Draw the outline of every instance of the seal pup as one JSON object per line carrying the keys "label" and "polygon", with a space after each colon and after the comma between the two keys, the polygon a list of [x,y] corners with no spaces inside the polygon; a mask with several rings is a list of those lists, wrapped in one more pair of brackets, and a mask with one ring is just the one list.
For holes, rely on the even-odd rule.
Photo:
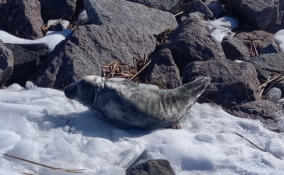
{"label": "seal pup", "polygon": [[159,89],[157,86],[140,83],[135,83],[129,80],[121,78],[115,78],[107,79],[97,76],[88,76],[68,86],[64,90],[65,96],[70,99],[74,99],[90,108],[88,109],[99,111],[102,115],[103,119],[106,119],[110,121],[114,124],[124,128],[133,128],[150,129],[168,127],[172,127],[178,123],[185,113],[195,102],[208,86],[210,82],[210,77],[200,77],[189,83],[174,89]]}

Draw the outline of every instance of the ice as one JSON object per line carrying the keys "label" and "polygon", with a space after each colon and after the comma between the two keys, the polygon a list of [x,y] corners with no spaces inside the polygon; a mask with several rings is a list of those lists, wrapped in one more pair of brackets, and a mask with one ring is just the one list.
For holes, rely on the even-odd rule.
{"label": "ice", "polygon": [[[67,99],[62,91],[46,88],[39,88],[28,82],[25,89],[15,85],[0,91],[0,169],[0,174],[10,175],[26,173],[45,175],[60,175],[67,174],[66,172],[53,170],[10,158],[3,155],[5,153],[31,160],[48,165],[68,169],[85,169],[82,174],[87,175],[123,175],[126,169],[144,152],[148,158],[160,158],[169,160],[173,169],[177,175],[219,175],[223,174],[230,175],[279,175],[284,173],[284,162],[278,158],[284,158],[284,133],[276,133],[267,129],[258,121],[235,117],[223,111],[220,107],[208,104],[196,104],[187,113],[181,124],[183,129],[160,129],[148,131],[120,129],[107,122],[98,119],[99,113],[91,112],[84,106],[74,101]],[[235,133],[240,134],[262,148],[263,152]]]}
{"label": "ice", "polygon": [[276,41],[280,48],[281,52],[284,52],[284,30],[283,29],[281,30],[276,33],[275,33],[274,37]]}
{"label": "ice", "polygon": [[34,40],[31,40],[19,38],[2,30],[0,30],[0,41],[1,39],[4,43],[17,44],[42,44],[46,45],[49,49],[50,52],[53,51],[56,46],[65,39],[68,35],[72,33],[72,30],[66,29],[68,30],[60,31],[48,31],[46,36],[42,38]]}
{"label": "ice", "polygon": [[238,25],[239,24],[238,19],[231,17],[225,16],[223,17],[209,22],[209,28],[211,31],[211,36],[217,40],[219,42],[221,42],[225,36],[230,35],[228,36],[232,36],[234,33],[233,34],[232,29],[235,29]]}

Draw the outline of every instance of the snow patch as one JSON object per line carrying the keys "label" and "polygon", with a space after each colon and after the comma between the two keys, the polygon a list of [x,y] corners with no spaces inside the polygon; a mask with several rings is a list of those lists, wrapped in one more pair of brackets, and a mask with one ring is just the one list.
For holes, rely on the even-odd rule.
{"label": "snow patch", "polygon": [[239,23],[238,19],[231,17],[225,16],[223,17],[209,22],[209,28],[211,31],[211,36],[217,40],[218,42],[222,42],[223,38],[228,35],[231,36],[234,34],[232,31],[234,29],[239,25]]}
{"label": "snow patch", "polygon": [[53,51],[56,46],[65,39],[68,35],[72,33],[72,30],[67,29],[69,30],[59,31],[48,31],[46,36],[40,39],[32,40],[25,39],[19,38],[2,30],[0,30],[0,41],[1,39],[4,43],[17,44],[42,44],[46,45],[49,49],[50,52]]}
{"label": "snow patch", "polygon": [[280,48],[281,52],[284,52],[284,30],[282,30],[278,31],[277,33],[275,33],[274,37],[276,41]]}
{"label": "snow patch", "polygon": [[[133,130],[123,130],[99,119],[99,113],[89,111],[86,107],[74,101],[67,99],[62,91],[46,88],[38,88],[29,84],[26,88],[19,88],[15,85],[4,90],[0,90],[0,154],[0,172],[6,174],[17,174],[28,173],[46,175],[62,175],[67,173],[52,170],[5,157],[2,153],[7,153],[56,167],[76,169],[85,169],[83,175],[125,175],[125,169],[129,166],[144,152],[151,158],[159,159],[160,158],[169,160],[174,170],[177,175],[218,175],[222,174],[231,175],[278,175],[284,173],[284,162],[276,157],[284,157],[284,133],[276,133],[267,129],[258,121],[249,120],[235,117],[225,112],[219,107],[206,104],[195,104],[188,112],[181,123],[182,129],[178,130],[172,129],[161,129],[149,131]],[[261,151],[236,134],[236,132],[241,134],[265,150],[266,152]]]}

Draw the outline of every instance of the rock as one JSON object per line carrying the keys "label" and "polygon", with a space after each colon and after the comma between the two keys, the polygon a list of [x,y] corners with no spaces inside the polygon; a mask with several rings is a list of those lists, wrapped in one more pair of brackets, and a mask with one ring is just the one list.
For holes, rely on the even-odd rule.
{"label": "rock", "polygon": [[188,63],[195,61],[200,61],[212,59],[224,59],[225,56],[220,44],[210,35],[210,32],[206,22],[202,18],[199,13],[192,13],[189,18],[188,18],[174,31],[170,34],[169,39],[169,47],[174,57],[176,63],[182,72],[184,68]]}
{"label": "rock", "polygon": [[166,48],[166,49],[159,50],[154,54],[153,54],[151,58],[152,62],[151,63],[145,71],[146,76],[145,78],[147,83],[154,84],[160,87],[160,88],[169,89],[173,89],[182,85],[182,82],[180,78],[180,73],[175,63],[170,50]]}
{"label": "rock", "polygon": [[284,64],[284,53],[275,53],[271,54],[264,54],[257,57],[251,59],[250,62],[255,66],[258,73],[258,77],[259,79],[262,83],[266,81],[272,76],[276,73],[283,72]]}
{"label": "rock", "polygon": [[272,88],[268,91],[266,95],[266,99],[274,102],[278,102],[281,98],[282,97],[282,93],[281,89],[277,88],[278,87],[274,87]]}
{"label": "rock", "polygon": [[39,38],[43,36],[43,34],[41,30],[41,26],[43,26],[43,22],[41,16],[41,6],[38,0],[20,0],[14,1],[10,0],[6,2],[8,3],[3,4],[0,8],[0,26],[2,26],[2,29],[14,35],[22,38],[33,39]]}
{"label": "rock", "polygon": [[282,21],[281,21],[279,13],[279,0],[231,0],[227,0],[227,5],[229,9],[230,10],[237,14],[236,15],[241,17],[241,20],[254,27],[257,29],[266,30],[266,31],[275,32],[280,29],[280,25]]}
{"label": "rock", "polygon": [[208,8],[212,11],[213,15],[214,18],[218,18],[222,16],[223,13],[225,13],[224,8],[220,1],[216,0],[207,0],[205,3],[207,4]]}
{"label": "rock", "polygon": [[235,37],[242,41],[249,49],[251,46],[251,42],[247,39],[250,37],[254,38],[254,42],[256,43],[257,49],[259,53],[259,54],[278,53],[280,52],[279,46],[277,45],[273,34],[264,31],[258,30],[254,31],[240,31],[237,33]]}
{"label": "rock", "polygon": [[193,0],[186,5],[184,14],[187,15],[191,14],[189,13],[200,12],[202,14],[204,14],[204,19],[211,19],[213,18],[213,14],[212,12],[205,3],[200,0]]}
{"label": "rock", "polygon": [[174,171],[173,171],[169,162],[169,161],[161,159],[156,159],[158,160],[149,160],[143,163],[134,165],[127,169],[126,171],[126,175],[175,175]]}
{"label": "rock", "polygon": [[10,49],[7,48],[1,40],[0,41],[0,88],[5,84],[12,74],[13,70],[14,61],[13,54]]}
{"label": "rock", "polygon": [[23,86],[25,85],[26,81],[28,81],[30,77],[35,71],[38,65],[39,67],[40,63],[42,63],[44,59],[46,59],[49,52],[47,46],[38,44],[26,45],[20,45],[6,44],[6,47],[10,49],[13,53],[14,57],[14,69],[13,73],[11,77],[7,83],[9,85],[15,83],[17,83]]}
{"label": "rock", "polygon": [[70,21],[76,9],[76,5],[77,1],[84,1],[82,0],[40,0],[42,8],[41,10],[42,12],[42,16],[44,21],[46,22],[51,19],[63,19],[68,20]]}
{"label": "rock", "polygon": [[259,120],[265,124],[265,126],[272,130],[276,131],[279,130],[277,122],[284,116],[282,109],[282,105],[266,100],[257,100],[259,101],[254,101],[239,105],[232,108],[232,114],[238,117]]}
{"label": "rock", "polygon": [[103,1],[89,0],[85,0],[85,5],[90,24],[91,23],[100,25],[102,24],[107,25],[126,26],[146,31],[151,34],[159,34],[168,29],[175,29],[178,25],[174,15],[171,14],[171,13],[152,8],[149,8],[143,5],[123,0],[111,0]]}
{"label": "rock", "polygon": [[155,49],[156,43],[156,39],[151,35],[140,30],[134,29],[132,27],[96,25],[91,25],[79,26],[68,38],[67,40],[59,44],[49,56],[47,61],[36,75],[36,85],[47,87],[62,88],[76,81],[85,76],[90,74],[101,75],[101,67],[109,63],[114,60],[118,60],[129,65],[133,65],[133,57],[140,59],[144,58],[144,56],[150,55]]}
{"label": "rock", "polygon": [[194,62],[188,65],[185,69],[183,74],[183,78],[184,83],[188,82],[192,80],[198,76],[207,76],[211,77],[211,83],[203,95],[205,97],[215,102],[215,103],[230,107],[234,103],[238,104],[256,99],[257,95],[257,89],[260,84],[257,78],[257,73],[254,67],[251,63],[243,62],[239,63],[226,59],[222,60],[216,59],[215,60],[201,61]]}
{"label": "rock", "polygon": [[224,37],[221,44],[224,52],[227,59],[236,60],[249,60],[250,54],[249,56],[249,51],[247,47],[243,42],[236,38],[232,37]]}
{"label": "rock", "polygon": [[170,12],[175,13],[179,12],[180,0],[162,0],[164,1],[158,0],[126,0],[129,1],[142,4],[148,7],[159,9],[161,10]]}

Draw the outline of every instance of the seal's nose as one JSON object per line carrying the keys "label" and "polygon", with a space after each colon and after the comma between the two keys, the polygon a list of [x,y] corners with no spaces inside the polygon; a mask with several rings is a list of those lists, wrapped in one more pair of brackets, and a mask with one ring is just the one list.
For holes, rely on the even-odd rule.
{"label": "seal's nose", "polygon": [[70,85],[64,88],[64,93],[67,98],[74,99],[72,98],[76,97],[77,93],[77,87],[73,85]]}

